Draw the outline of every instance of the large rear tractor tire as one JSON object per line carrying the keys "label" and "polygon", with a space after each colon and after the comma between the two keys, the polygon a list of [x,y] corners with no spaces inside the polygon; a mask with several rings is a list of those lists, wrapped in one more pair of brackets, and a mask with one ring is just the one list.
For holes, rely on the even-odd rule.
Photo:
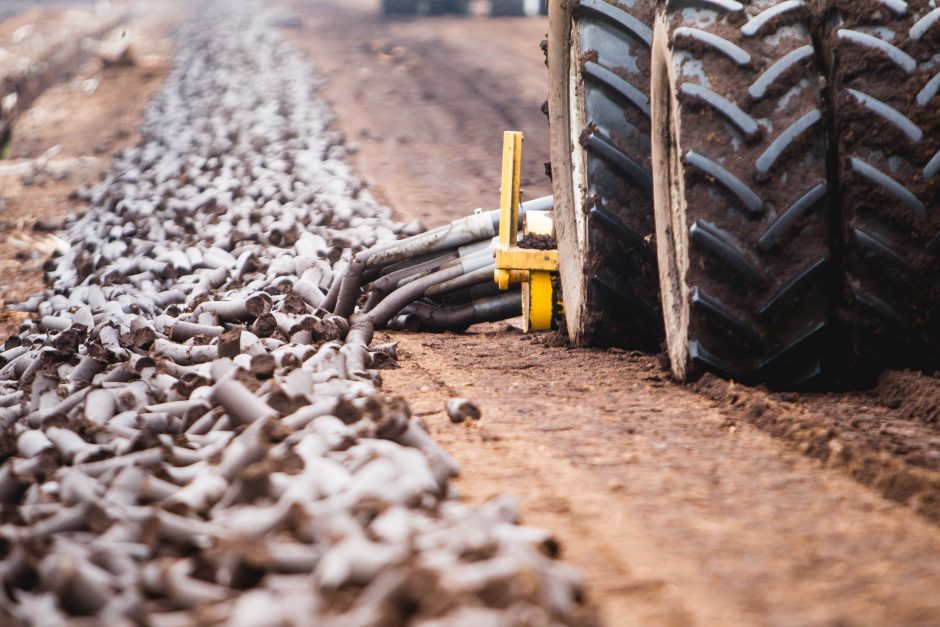
{"label": "large rear tractor tire", "polygon": [[826,148],[826,118],[808,10],[805,3],[780,0],[756,0],[745,5],[732,0],[699,0],[695,2],[668,2],[656,18],[652,70],[653,161],[657,242],[667,345],[673,375],[680,380],[693,379],[706,370],[745,382],[766,382],[776,387],[800,387],[820,380],[829,363],[832,278]]}
{"label": "large rear tractor tire", "polygon": [[650,140],[650,55],[654,1],[579,0],[580,2],[550,2],[548,56],[550,93],[549,108],[555,212],[565,316],[569,337],[575,345],[610,345],[658,351],[662,336],[662,316],[659,303],[653,215]]}
{"label": "large rear tractor tire", "polygon": [[888,367],[935,368],[940,357],[940,141],[940,66],[936,65],[940,46],[940,8],[928,0],[874,3],[851,0],[833,0],[825,36],[836,113],[843,220],[842,239],[845,273],[845,303],[839,314],[849,338],[849,370],[865,373]]}

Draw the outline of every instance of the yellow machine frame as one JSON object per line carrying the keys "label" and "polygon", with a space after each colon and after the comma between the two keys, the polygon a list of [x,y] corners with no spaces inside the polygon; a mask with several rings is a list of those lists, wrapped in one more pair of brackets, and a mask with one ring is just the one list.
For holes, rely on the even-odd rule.
{"label": "yellow machine frame", "polygon": [[[523,329],[526,333],[533,330],[547,330],[552,328],[555,299],[554,288],[556,275],[558,271],[558,251],[518,248],[519,211],[521,191],[521,173],[523,133],[515,131],[505,131],[503,141],[503,148],[500,211],[500,222],[494,279],[501,290],[507,290],[511,284],[522,283]],[[550,220],[545,220],[538,224],[533,220],[524,227],[531,233],[551,234],[552,225]]]}

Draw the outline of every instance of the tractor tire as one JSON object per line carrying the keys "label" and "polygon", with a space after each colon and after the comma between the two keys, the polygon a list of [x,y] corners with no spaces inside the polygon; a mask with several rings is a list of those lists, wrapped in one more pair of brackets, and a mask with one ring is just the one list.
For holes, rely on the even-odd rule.
{"label": "tractor tire", "polygon": [[418,0],[382,0],[382,11],[384,15],[416,15],[418,12]]}
{"label": "tractor tire", "polygon": [[748,383],[765,382],[776,388],[797,388],[820,382],[831,361],[831,297],[833,278],[830,250],[830,221],[826,142],[827,116],[812,37],[811,18],[806,4],[789,0],[755,0],[745,5],[733,0],[699,0],[695,2],[669,1],[656,18],[652,68],[653,168],[658,255],[668,353],[675,378],[688,381],[707,371]]}
{"label": "tractor tire", "polygon": [[549,107],[553,187],[565,322],[570,340],[576,345],[608,345],[655,351],[661,347],[662,325],[654,234],[650,136],[650,57],[654,0],[623,1],[583,0],[549,3],[549,36],[547,55],[550,78]]}
{"label": "tractor tire", "polygon": [[940,9],[930,0],[872,3],[853,0],[833,0],[825,34],[835,109],[843,228],[840,234],[845,273],[844,302],[838,313],[849,340],[848,370],[863,374],[875,374],[884,367],[936,368],[940,350],[940,134],[940,67],[936,66],[940,47]]}

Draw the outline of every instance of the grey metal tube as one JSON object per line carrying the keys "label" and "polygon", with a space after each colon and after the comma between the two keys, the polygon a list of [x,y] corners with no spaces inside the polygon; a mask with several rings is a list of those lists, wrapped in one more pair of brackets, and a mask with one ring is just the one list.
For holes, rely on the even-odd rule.
{"label": "grey metal tube", "polygon": [[456,264],[429,275],[416,280],[396,290],[380,303],[370,312],[366,314],[373,322],[375,328],[383,328],[391,318],[407,305],[423,295],[427,289],[442,282],[456,278],[465,272],[460,264]]}
{"label": "grey metal tube", "polygon": [[520,218],[528,211],[532,211],[534,212],[539,211],[543,212],[553,210],[553,196],[549,195],[525,202],[520,205]]}
{"label": "grey metal tube", "polygon": [[421,319],[421,328],[434,331],[455,330],[464,329],[473,324],[503,320],[521,315],[522,311],[521,295],[518,290],[499,293],[495,296],[483,298],[462,306],[450,308],[441,308],[421,303],[415,304],[413,315]]}
{"label": "grey metal tube", "polygon": [[388,323],[387,328],[396,331],[403,331],[416,332],[421,330],[421,321],[420,317],[412,313],[398,315]]}
{"label": "grey metal tube", "polygon": [[342,281],[348,267],[348,262],[342,260],[337,263],[330,287],[323,302],[321,303],[320,307],[325,310],[329,311],[333,311],[337,302],[338,295],[342,285]]}
{"label": "grey metal tube", "polygon": [[461,305],[465,303],[486,297],[497,295],[502,291],[496,283],[492,281],[486,281],[448,292],[435,299],[445,307],[451,307]]}
{"label": "grey metal tube", "polygon": [[[433,253],[448,250],[494,238],[498,233],[500,217],[499,209],[478,213],[452,222],[448,225],[417,235],[357,253],[344,274],[333,312],[346,318],[353,313],[360,294],[365,271]],[[520,205],[520,220],[526,211],[542,211],[552,208],[553,197],[543,197]],[[376,323],[377,328],[383,326],[394,312],[380,324]],[[467,252],[476,253],[475,249]]]}
{"label": "grey metal tube", "polygon": [[358,344],[367,348],[372,341],[374,329],[372,322],[368,318],[358,319],[354,319],[351,323],[350,329],[345,339],[345,344]]}
{"label": "grey metal tube", "polygon": [[479,240],[493,237],[498,233],[499,217],[499,210],[481,212],[452,222],[448,225],[414,236],[379,247],[363,251],[356,255],[356,259],[362,260],[369,267],[383,266],[413,257],[454,248]]}
{"label": "grey metal tube", "polygon": [[[494,263],[497,240],[494,238],[486,242],[484,246],[475,246],[469,250],[467,254],[445,265],[441,269],[448,268],[452,266],[456,266],[461,268],[463,274],[467,274]],[[397,284],[399,288],[420,277],[408,277]]]}
{"label": "grey metal tube", "polygon": [[[478,212],[427,232],[358,253],[355,258],[365,261],[369,268],[386,265],[410,258],[433,252],[451,249],[483,239],[494,237],[499,233],[500,211],[496,210]],[[552,208],[553,200],[552,196],[547,196],[520,204],[519,216],[521,221],[526,211],[546,211]]]}
{"label": "grey metal tube", "polygon": [[441,255],[437,253],[430,253],[432,254],[423,255],[419,257],[411,258],[379,268],[378,275],[374,280],[375,280],[379,277],[384,276],[397,271],[416,266],[425,262],[438,258]]}
{"label": "grey metal tube", "polygon": [[472,271],[457,278],[434,286],[427,291],[426,295],[431,297],[441,295],[457,289],[488,281],[493,282],[496,267],[495,262],[483,267]]}
{"label": "grey metal tube", "polygon": [[370,287],[368,300],[363,310],[368,312],[397,287],[400,281],[413,276],[417,278],[439,270],[445,264],[458,259],[458,254],[455,250],[416,265],[404,268],[380,277],[373,282]]}
{"label": "grey metal tube", "polygon": [[354,312],[356,304],[360,294],[362,285],[362,276],[367,264],[357,256],[349,264],[343,276],[341,286],[338,293],[336,305],[332,313],[347,318]]}

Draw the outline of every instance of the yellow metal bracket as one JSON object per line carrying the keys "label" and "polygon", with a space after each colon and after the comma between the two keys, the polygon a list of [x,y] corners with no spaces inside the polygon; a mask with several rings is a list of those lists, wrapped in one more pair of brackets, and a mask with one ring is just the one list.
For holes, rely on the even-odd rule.
{"label": "yellow metal bracket", "polygon": [[[558,270],[558,250],[542,250],[518,248],[519,209],[521,197],[521,172],[523,133],[514,131],[504,132],[500,208],[500,222],[494,279],[500,289],[507,290],[511,284],[522,283],[524,331],[550,329],[553,323],[554,291],[554,275]],[[549,221],[547,228],[550,235],[551,225]]]}

